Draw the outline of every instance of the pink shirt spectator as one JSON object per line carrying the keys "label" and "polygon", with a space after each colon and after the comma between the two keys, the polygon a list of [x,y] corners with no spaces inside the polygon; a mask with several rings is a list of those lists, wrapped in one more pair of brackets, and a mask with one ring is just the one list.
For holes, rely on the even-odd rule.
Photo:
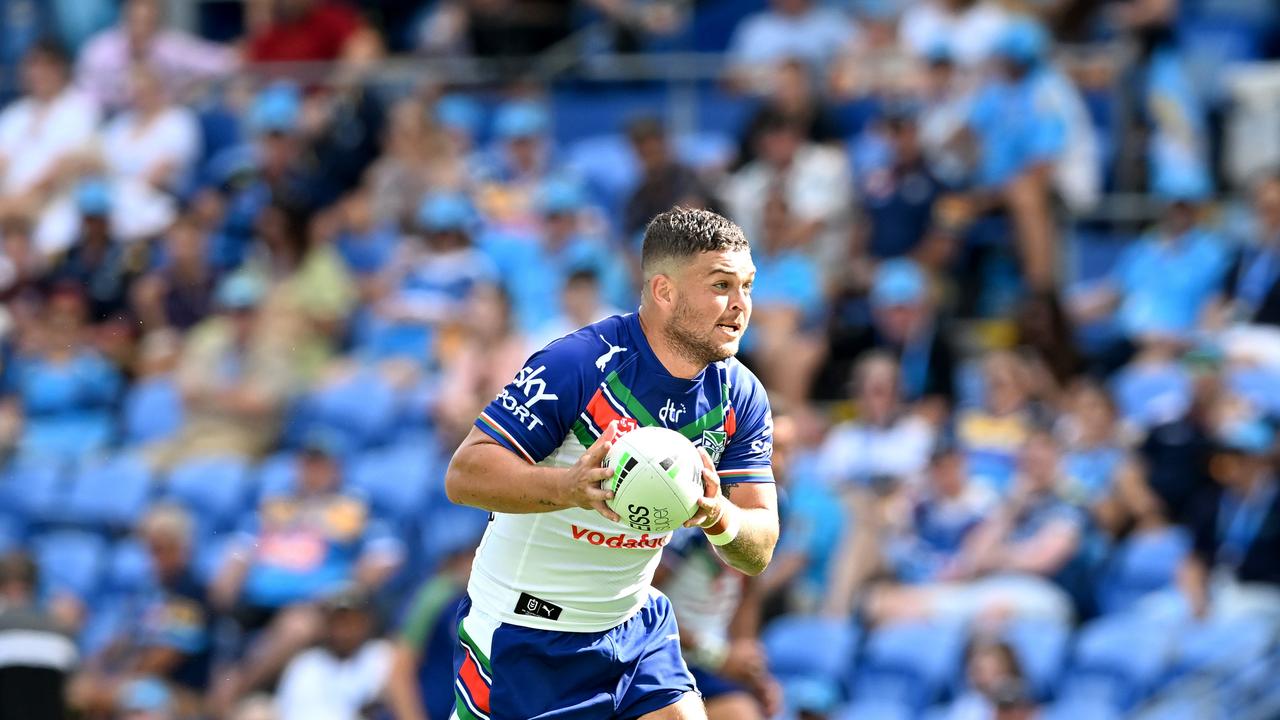
{"label": "pink shirt spectator", "polygon": [[170,96],[174,97],[193,82],[224,76],[232,72],[240,61],[236,51],[228,47],[207,41],[180,31],[162,29],[155,34],[142,58],[136,58],[127,33],[121,25],[102,32],[91,39],[82,51],[77,69],[77,80],[80,87],[97,99],[104,108],[118,109],[126,103],[131,64],[141,60],[157,72]]}

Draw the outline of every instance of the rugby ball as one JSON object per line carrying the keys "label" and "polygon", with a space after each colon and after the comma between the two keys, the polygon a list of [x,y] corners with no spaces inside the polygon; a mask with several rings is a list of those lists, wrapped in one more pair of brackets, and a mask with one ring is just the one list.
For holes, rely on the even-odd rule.
{"label": "rugby ball", "polygon": [[601,486],[613,492],[615,496],[606,504],[621,517],[621,522],[638,531],[656,533],[674,530],[694,515],[697,509],[697,499],[703,495],[702,462],[696,447],[679,432],[660,427],[643,427],[626,432],[615,439],[605,460],[605,466],[614,472]]}

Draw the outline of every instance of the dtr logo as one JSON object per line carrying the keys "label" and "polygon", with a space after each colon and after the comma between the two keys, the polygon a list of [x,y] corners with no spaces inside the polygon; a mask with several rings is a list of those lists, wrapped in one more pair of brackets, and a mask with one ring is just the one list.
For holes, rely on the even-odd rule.
{"label": "dtr logo", "polygon": [[659,412],[659,420],[665,424],[671,424],[678,423],[680,418],[685,412],[685,406],[682,404],[678,406],[673,403],[669,398]]}

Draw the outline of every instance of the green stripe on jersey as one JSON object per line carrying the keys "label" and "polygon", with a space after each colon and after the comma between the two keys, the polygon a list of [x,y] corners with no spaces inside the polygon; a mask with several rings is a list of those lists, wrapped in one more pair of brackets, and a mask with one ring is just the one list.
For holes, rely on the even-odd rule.
{"label": "green stripe on jersey", "polygon": [[655,426],[659,424],[641,403],[637,400],[629,389],[618,378],[617,371],[613,371],[606,377],[606,384],[617,400],[621,402],[624,406],[642,426]]}
{"label": "green stripe on jersey", "polygon": [[571,427],[571,431],[584,448],[588,448],[596,441],[582,419],[578,419]]}

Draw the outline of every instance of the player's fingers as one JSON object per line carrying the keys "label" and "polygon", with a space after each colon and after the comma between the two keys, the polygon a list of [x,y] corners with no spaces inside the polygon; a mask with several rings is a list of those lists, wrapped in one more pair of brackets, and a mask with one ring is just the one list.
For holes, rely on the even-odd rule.
{"label": "player's fingers", "polygon": [[619,522],[621,518],[618,514],[613,511],[602,501],[597,501],[592,503],[592,507],[604,517],[614,522]]}
{"label": "player's fingers", "polygon": [[584,491],[589,500],[593,503],[598,501],[602,502],[614,498],[614,492],[597,487],[589,487]]}
{"label": "player's fingers", "polygon": [[714,471],[704,468],[702,475],[704,483],[704,497],[708,498],[712,498],[719,494],[720,488],[720,482],[718,476]]}
{"label": "player's fingers", "polygon": [[704,498],[698,498],[698,508],[694,515],[684,524],[684,527],[693,527],[701,525],[707,521],[715,507]]}
{"label": "player's fingers", "polygon": [[616,435],[617,425],[617,421],[611,421],[601,434],[583,456],[583,461],[591,465],[598,465],[602,463],[612,445],[612,441]]}
{"label": "player's fingers", "polygon": [[591,485],[597,485],[611,478],[614,473],[612,469],[603,467],[591,468],[585,471],[585,476]]}
{"label": "player's fingers", "polygon": [[703,464],[704,468],[714,473],[715,472],[715,468],[714,464],[705,448],[701,446],[698,446],[698,451]]}

